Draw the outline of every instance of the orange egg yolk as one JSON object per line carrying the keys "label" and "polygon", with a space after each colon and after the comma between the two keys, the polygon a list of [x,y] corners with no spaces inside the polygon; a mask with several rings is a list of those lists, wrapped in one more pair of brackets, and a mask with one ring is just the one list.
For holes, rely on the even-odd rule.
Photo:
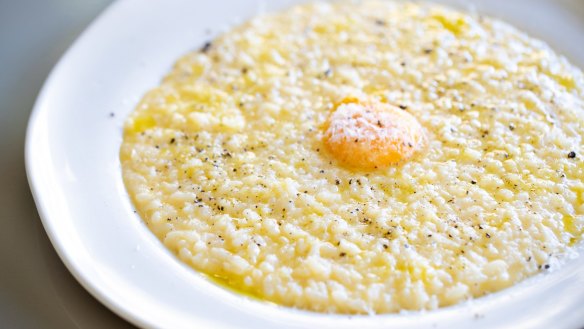
{"label": "orange egg yolk", "polygon": [[361,169],[371,169],[382,168],[409,159],[423,146],[425,138],[423,129],[415,117],[396,106],[374,100],[363,101],[355,99],[346,99],[338,105],[328,119],[324,136],[324,142],[329,152],[339,160],[349,166]]}

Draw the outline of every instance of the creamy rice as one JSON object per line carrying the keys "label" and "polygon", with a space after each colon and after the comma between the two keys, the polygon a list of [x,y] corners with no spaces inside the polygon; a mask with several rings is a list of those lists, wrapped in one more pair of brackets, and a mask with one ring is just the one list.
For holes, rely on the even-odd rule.
{"label": "creamy rice", "polygon": [[[282,305],[323,312],[352,313],[379,313],[438,308],[497,291],[557,265],[557,259],[571,251],[584,232],[584,148],[584,74],[546,46],[498,20],[464,14],[430,4],[376,2],[302,5],[281,13],[257,17],[180,59],[160,86],[150,91],[126,121],[121,157],[124,181],[136,208],[152,232],[184,262],[240,291]],[[425,132],[426,144],[408,161],[376,169],[350,168],[341,163],[323,146],[324,124],[338,102],[347,97],[370,97],[399,107],[416,118]]]}

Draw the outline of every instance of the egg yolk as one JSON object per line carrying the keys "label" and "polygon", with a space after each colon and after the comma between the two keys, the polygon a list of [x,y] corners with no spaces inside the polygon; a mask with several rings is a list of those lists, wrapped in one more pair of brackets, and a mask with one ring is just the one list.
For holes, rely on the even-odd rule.
{"label": "egg yolk", "polygon": [[385,167],[409,159],[423,146],[425,138],[423,129],[414,116],[396,106],[375,100],[344,99],[336,108],[329,117],[325,127],[324,142],[329,152],[339,160],[349,166],[361,169],[373,169]]}

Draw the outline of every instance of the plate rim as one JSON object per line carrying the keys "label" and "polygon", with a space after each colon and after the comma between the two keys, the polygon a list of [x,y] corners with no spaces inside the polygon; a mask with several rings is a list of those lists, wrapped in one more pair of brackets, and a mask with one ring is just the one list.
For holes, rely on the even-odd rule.
{"label": "plate rim", "polygon": [[42,225],[50,241],[60,260],[75,279],[89,294],[107,308],[118,316],[136,326],[143,328],[154,328],[154,327],[125,306],[114,299],[97,287],[88,277],[83,275],[79,269],[81,265],[75,263],[69,251],[64,247],[54,220],[49,219],[51,216],[42,201],[43,197],[37,182],[34,160],[36,156],[34,140],[35,128],[42,113],[42,108],[50,94],[54,81],[68,61],[75,49],[79,46],[79,42],[84,39],[112,12],[125,0],[114,0],[105,7],[83,30],[68,47],[60,57],[47,76],[35,100],[26,126],[24,152],[24,158],[27,181]]}

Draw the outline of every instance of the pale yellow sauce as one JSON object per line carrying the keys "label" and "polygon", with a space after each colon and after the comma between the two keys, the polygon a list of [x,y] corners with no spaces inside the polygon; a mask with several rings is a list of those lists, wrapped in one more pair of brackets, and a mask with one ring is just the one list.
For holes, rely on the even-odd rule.
{"label": "pale yellow sauce", "polygon": [[[553,269],[582,237],[584,226],[583,184],[584,85],[582,72],[544,45],[499,21],[468,15],[433,5],[367,1],[361,4],[307,4],[279,13],[259,17],[215,39],[209,48],[183,56],[160,86],[149,92],[126,121],[121,157],[124,181],[136,208],[150,229],[185,263],[235,289],[278,304],[323,312],[350,313],[378,313],[439,308],[506,288],[549,267]],[[370,99],[401,108],[419,124],[425,140],[411,155],[390,158],[401,160],[378,168],[349,166],[325,145],[327,121],[339,103],[348,97]]]}

